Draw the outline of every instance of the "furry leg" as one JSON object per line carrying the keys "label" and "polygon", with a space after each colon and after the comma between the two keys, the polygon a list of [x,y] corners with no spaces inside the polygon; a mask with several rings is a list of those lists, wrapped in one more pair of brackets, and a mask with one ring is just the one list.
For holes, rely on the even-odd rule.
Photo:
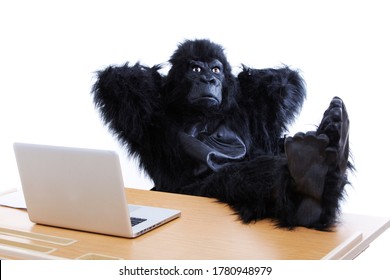
{"label": "furry leg", "polygon": [[270,156],[261,156],[253,160],[240,163],[225,168],[218,172],[212,174],[200,181],[184,187],[177,191],[181,193],[215,198],[222,202],[229,204],[236,212],[244,223],[248,223],[257,220],[274,216],[275,189],[278,189],[277,182],[282,170],[286,164],[285,158]]}

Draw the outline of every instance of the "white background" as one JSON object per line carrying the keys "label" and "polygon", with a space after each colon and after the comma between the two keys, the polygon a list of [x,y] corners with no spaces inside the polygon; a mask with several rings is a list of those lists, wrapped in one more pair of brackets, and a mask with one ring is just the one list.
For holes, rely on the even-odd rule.
{"label": "white background", "polygon": [[[119,151],[126,186],[149,189],[153,184],[138,168],[134,160],[128,159],[125,152],[102,124],[93,104],[90,92],[95,78],[95,71],[112,64],[134,63],[138,61],[149,66],[167,61],[179,42],[185,39],[208,38],[224,46],[235,73],[239,72],[241,63],[256,68],[277,67],[283,64],[299,69],[306,80],[308,96],[301,114],[290,130],[291,134],[301,130],[314,130],[333,96],[340,96],[346,103],[351,122],[350,141],[357,172],[350,177],[353,187],[347,187],[348,196],[342,208],[345,212],[385,216],[390,216],[389,189],[389,134],[388,125],[390,110],[388,103],[390,74],[389,9],[386,1],[225,1],[198,0],[194,1],[39,1],[14,1],[0,1],[0,187],[0,193],[20,186],[12,145],[15,141],[57,145],[110,149]],[[390,245],[390,238],[386,238],[386,245]]]}

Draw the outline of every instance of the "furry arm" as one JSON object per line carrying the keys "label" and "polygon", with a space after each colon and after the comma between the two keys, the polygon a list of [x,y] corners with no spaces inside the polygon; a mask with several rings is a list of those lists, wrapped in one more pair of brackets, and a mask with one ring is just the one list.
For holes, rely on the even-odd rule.
{"label": "furry arm", "polygon": [[[299,73],[287,67],[276,69],[253,69],[245,67],[238,76],[241,92],[241,97],[238,102],[242,108],[248,108],[249,118],[251,122],[250,127],[254,139],[278,139],[287,130],[287,126],[292,123],[296,116],[300,111],[306,95],[305,84]],[[264,147],[273,150],[276,148],[277,143],[270,143],[264,142],[259,144]]]}
{"label": "furry arm", "polygon": [[96,106],[99,110],[104,121],[122,143],[129,146],[131,153],[140,153],[150,141],[146,141],[149,137],[148,133],[154,125],[154,115],[160,111],[161,105],[160,99],[161,85],[163,77],[158,72],[160,66],[155,66],[151,68],[137,64],[129,67],[127,63],[122,66],[117,67],[111,66],[97,73],[97,80],[93,87],[92,92]]}

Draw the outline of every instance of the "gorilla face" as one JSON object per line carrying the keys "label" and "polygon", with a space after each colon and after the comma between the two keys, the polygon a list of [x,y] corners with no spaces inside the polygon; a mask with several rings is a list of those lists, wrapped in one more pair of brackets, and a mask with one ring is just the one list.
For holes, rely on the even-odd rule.
{"label": "gorilla face", "polygon": [[221,104],[222,100],[222,91],[224,79],[223,68],[223,64],[219,60],[215,59],[208,62],[191,60],[185,75],[191,86],[190,90],[187,96],[187,101],[191,104],[195,106],[206,107],[217,107]]}

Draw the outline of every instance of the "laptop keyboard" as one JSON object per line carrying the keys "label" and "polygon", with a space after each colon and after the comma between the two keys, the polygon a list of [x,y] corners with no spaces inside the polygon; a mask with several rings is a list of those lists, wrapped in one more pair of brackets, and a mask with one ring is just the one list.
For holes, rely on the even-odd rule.
{"label": "laptop keyboard", "polygon": [[132,227],[133,226],[137,225],[139,224],[147,220],[148,219],[141,218],[131,217],[130,219]]}

